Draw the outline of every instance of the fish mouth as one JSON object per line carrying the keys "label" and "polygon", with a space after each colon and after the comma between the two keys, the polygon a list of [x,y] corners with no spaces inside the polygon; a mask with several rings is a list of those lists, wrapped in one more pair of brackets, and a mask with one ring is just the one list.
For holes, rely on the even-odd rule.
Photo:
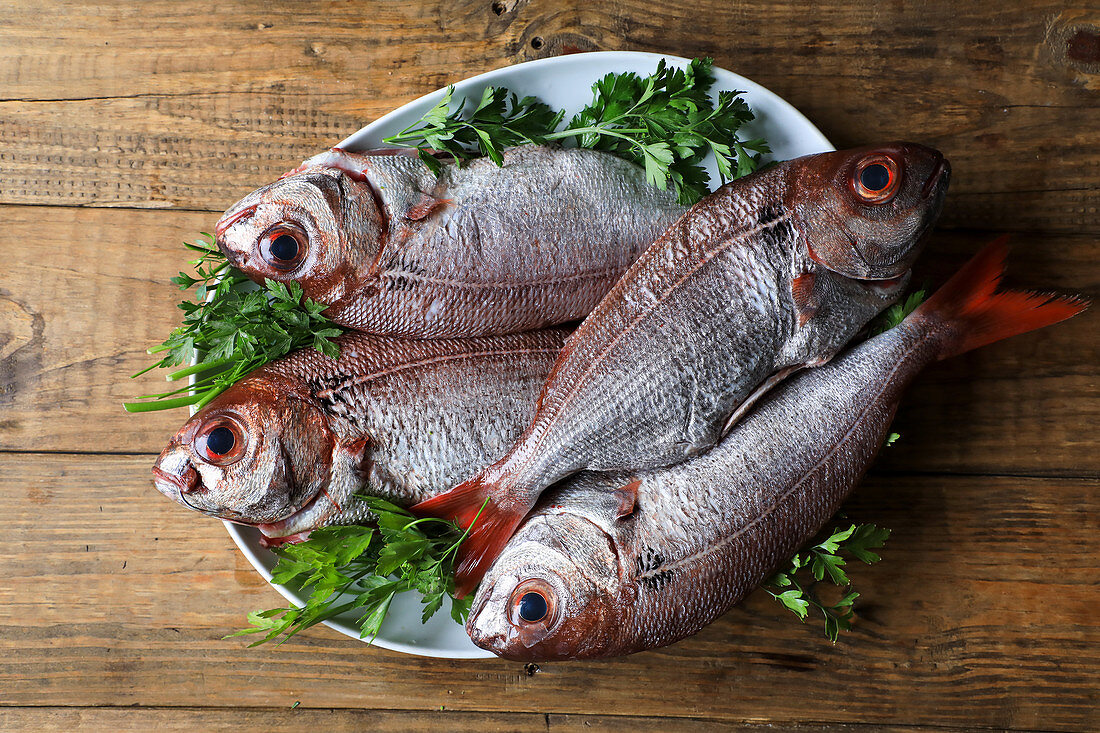
{"label": "fish mouth", "polygon": [[[201,478],[196,470],[188,463],[183,474],[170,473],[155,465],[152,469],[155,486],[163,493],[169,495],[178,494],[181,500],[184,500],[184,495],[196,491],[201,485]],[[161,484],[166,484],[175,489],[171,493],[164,491]]]}
{"label": "fish mouth", "polygon": [[312,510],[323,495],[336,509],[340,508],[327,494],[324,490],[320,489],[299,508],[281,519],[273,522],[262,522],[250,524],[258,529],[267,538],[277,538],[285,535],[285,530],[293,520]]}

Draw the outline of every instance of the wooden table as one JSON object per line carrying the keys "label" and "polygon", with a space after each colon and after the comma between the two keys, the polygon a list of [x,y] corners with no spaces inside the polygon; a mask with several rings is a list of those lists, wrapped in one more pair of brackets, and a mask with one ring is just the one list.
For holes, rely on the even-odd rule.
{"label": "wooden table", "polygon": [[545,664],[536,672],[507,661],[447,662],[372,649],[321,627],[278,647],[251,649],[221,636],[241,626],[245,612],[281,602],[232,546],[221,524],[189,514],[151,490],[150,462],[185,417],[182,411],[130,417],[119,404],[158,382],[127,380],[179,318],[168,277],[187,265],[181,241],[211,228],[220,211],[247,192],[381,114],[432,89],[491,68],[569,51],[621,48],[706,56],[773,89],[808,115],[839,147],[902,138],[933,144],[949,155],[955,170],[942,222],[919,268],[935,285],[996,232],[1013,232],[1012,282],[1098,296],[1100,281],[1100,5],[1043,1],[914,3],[536,0],[326,3],[10,0],[0,7],[0,502],[6,530],[0,557],[0,729],[137,729],[636,730],[791,727],[825,730],[981,728],[1087,730],[1100,728],[1100,525],[1096,310],[1071,322],[972,353],[929,370],[912,390],[895,424],[901,436],[846,508],[851,518],[894,528],[883,563],[854,570],[861,591],[857,628],[834,646],[760,593],[690,640],[656,651],[599,663]]}

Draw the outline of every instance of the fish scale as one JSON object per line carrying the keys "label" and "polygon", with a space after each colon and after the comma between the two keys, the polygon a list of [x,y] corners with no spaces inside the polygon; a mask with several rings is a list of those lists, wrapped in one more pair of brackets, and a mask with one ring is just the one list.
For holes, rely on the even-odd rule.
{"label": "fish scale", "polygon": [[[1069,318],[1085,308],[1083,300],[1015,292],[994,293],[1005,252],[1002,241],[987,248],[903,324],[856,347],[829,364],[794,377],[765,398],[722,442],[705,454],[673,467],[646,472],[610,474],[583,473],[551,492],[514,537],[479,589],[467,628],[476,643],[508,658],[531,660],[606,656],[630,653],[677,641],[711,622],[756,587],[821,528],[863,476],[884,441],[905,387],[929,363],[991,342]],[[552,626],[518,623],[509,612],[521,587],[548,593],[557,617]],[[611,497],[620,486],[637,481],[637,503],[626,518]],[[581,569],[573,567],[576,558],[594,558]]]}
{"label": "fish scale", "polygon": [[[500,456],[532,416],[534,399],[568,332],[561,328],[515,335],[464,339],[414,340],[350,333],[339,337],[340,359],[332,359],[313,349],[303,349],[252,372],[188,421],[158,460],[157,468],[181,477],[191,465],[204,479],[201,490],[185,494],[169,481],[157,480],[157,487],[169,497],[211,515],[259,526],[269,536],[285,536],[333,523],[353,523],[369,518],[369,510],[353,496],[361,490],[405,506],[429,497]],[[225,468],[205,462],[187,435],[228,411],[247,424],[248,439],[262,448]]]}
{"label": "fish scale", "polygon": [[[713,446],[741,411],[791,371],[824,363],[901,293],[922,240],[939,213],[947,186],[947,164],[939,152],[910,142],[807,156],[731,182],[697,204],[662,235],[631,267],[570,338],[542,390],[533,422],[504,457],[448,492],[413,508],[414,512],[454,519],[466,527],[489,499],[461,549],[457,576],[460,593],[470,589],[545,488],[577,471],[643,470],[677,463]],[[859,165],[886,159],[901,171],[891,198],[870,205],[857,197],[854,181]]]}
{"label": "fish scale", "polygon": [[[315,156],[288,177],[251,193],[228,210],[218,223],[217,244],[234,265],[256,280],[299,281],[306,296],[329,306],[325,315],[341,325],[377,334],[432,338],[512,333],[582,319],[651,242],[685,211],[672,193],[648,185],[642,168],[615,156],[592,150],[526,145],[504,151],[502,168],[485,158],[458,166],[448,161],[437,178],[418,157],[383,151],[356,153],[336,151]],[[284,224],[296,225],[305,239],[303,260],[284,272],[262,256],[264,235]]]}

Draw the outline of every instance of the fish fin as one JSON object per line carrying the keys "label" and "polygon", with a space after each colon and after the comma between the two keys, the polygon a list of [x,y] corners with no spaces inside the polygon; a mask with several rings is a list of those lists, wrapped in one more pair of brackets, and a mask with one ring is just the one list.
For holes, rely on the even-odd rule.
{"label": "fish fin", "polygon": [[634,512],[636,506],[638,490],[641,484],[641,479],[635,478],[626,484],[614,490],[615,495],[618,500],[618,504],[616,512],[616,518],[621,519],[630,515]]}
{"label": "fish fin", "polygon": [[798,315],[799,327],[803,327],[818,310],[818,305],[814,297],[814,287],[816,276],[813,272],[806,272],[792,279],[791,286],[791,293]]}
{"label": "fish fin", "polygon": [[417,156],[416,150],[400,148],[388,149],[377,149],[364,151],[350,152],[338,147],[334,147],[326,151],[313,156],[307,159],[298,167],[282,175],[280,179],[295,175],[313,167],[325,167],[334,168],[344,172],[354,180],[361,182],[367,180],[363,158],[387,156]]}
{"label": "fish fin", "polygon": [[1080,297],[1011,290],[995,292],[1004,271],[1004,263],[1008,250],[1006,237],[1000,237],[985,247],[909,317],[917,320],[928,319],[940,322],[948,329],[941,341],[938,358],[944,359],[1008,337],[1047,326],[1077,315],[1088,307],[1089,301]]}
{"label": "fish fin", "polygon": [[307,540],[312,530],[306,531],[280,537],[268,537],[261,533],[258,540],[260,545],[265,548],[270,549],[276,548],[288,544],[296,544]]}
{"label": "fish fin", "polygon": [[350,456],[356,463],[362,463],[366,457],[366,452],[370,443],[369,437],[363,437],[340,443],[340,449]]}
{"label": "fish fin", "polygon": [[770,376],[760,385],[741,403],[727,420],[722,430],[720,438],[725,438],[731,430],[752,407],[756,402],[775,386],[796,371],[808,365],[796,365],[781,369]]}
{"label": "fish fin", "polygon": [[422,193],[419,199],[405,211],[404,217],[411,221],[420,221],[426,218],[439,208],[452,201],[448,200],[439,199],[426,193]]}
{"label": "fish fin", "polygon": [[458,599],[472,592],[515,531],[527,512],[505,510],[495,503],[490,495],[491,485],[478,476],[455,487],[449,491],[426,500],[412,507],[409,511],[421,516],[433,516],[454,521],[469,533],[457,550],[455,572],[455,594]]}

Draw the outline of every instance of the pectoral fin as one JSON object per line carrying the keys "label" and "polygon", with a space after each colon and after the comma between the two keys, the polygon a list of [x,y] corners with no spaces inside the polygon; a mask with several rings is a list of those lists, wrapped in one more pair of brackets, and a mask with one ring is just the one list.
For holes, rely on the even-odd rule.
{"label": "pectoral fin", "polygon": [[796,365],[779,370],[770,376],[736,408],[735,412],[730,416],[725,424],[721,433],[721,438],[725,438],[734,426],[752,407],[755,403],[776,385],[804,366]]}
{"label": "pectoral fin", "polygon": [[819,305],[814,289],[816,277],[813,272],[806,272],[794,278],[791,284],[791,292],[796,311],[798,315],[799,327],[804,326],[817,312]]}
{"label": "pectoral fin", "polygon": [[410,206],[404,214],[404,218],[413,221],[420,221],[426,218],[442,206],[450,202],[450,200],[439,199],[431,195],[422,193],[419,199]]}
{"label": "pectoral fin", "polygon": [[338,445],[336,450],[344,455],[347,461],[356,468],[356,470],[361,476],[366,477],[369,472],[371,462],[369,449],[370,443],[369,437],[363,437],[351,441],[343,442]]}
{"label": "pectoral fin", "polygon": [[636,478],[628,483],[614,490],[614,494],[618,501],[618,506],[616,512],[616,518],[621,519],[633,513],[636,505],[638,490],[641,484],[641,480]]}

